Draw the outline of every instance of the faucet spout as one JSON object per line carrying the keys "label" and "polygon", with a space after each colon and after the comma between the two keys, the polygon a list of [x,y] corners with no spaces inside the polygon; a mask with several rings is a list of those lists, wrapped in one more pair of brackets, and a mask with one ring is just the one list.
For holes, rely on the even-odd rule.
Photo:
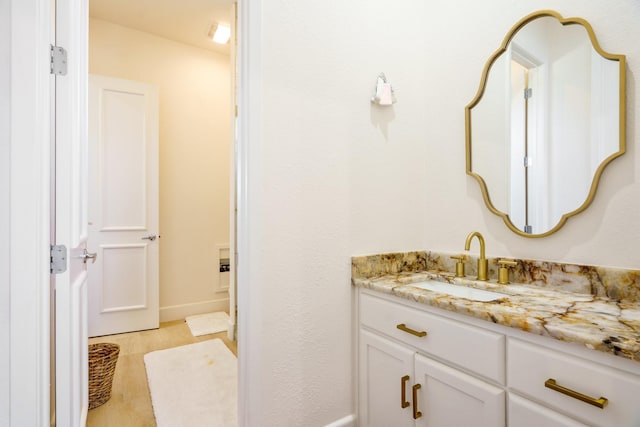
{"label": "faucet spout", "polygon": [[481,259],[485,259],[485,242],[483,237],[481,233],[474,231],[469,234],[466,239],[465,246],[465,251],[469,251],[471,242],[473,238],[473,237],[477,237],[480,245],[480,257]]}
{"label": "faucet spout", "polygon": [[480,255],[477,263],[478,265],[478,273],[477,280],[484,281],[488,280],[487,274],[488,268],[488,261],[485,255],[485,242],[483,237],[481,233],[474,231],[469,234],[466,239],[465,246],[465,251],[469,251],[471,242],[474,237],[477,237],[480,247]]}

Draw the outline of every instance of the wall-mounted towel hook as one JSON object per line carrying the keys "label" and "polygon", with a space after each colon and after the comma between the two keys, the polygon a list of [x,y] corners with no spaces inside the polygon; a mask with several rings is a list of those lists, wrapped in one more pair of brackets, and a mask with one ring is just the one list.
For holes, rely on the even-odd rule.
{"label": "wall-mounted towel hook", "polygon": [[371,102],[380,105],[386,106],[391,105],[396,102],[396,97],[392,85],[388,82],[386,77],[384,73],[380,73],[377,80],[374,96],[371,98]]}

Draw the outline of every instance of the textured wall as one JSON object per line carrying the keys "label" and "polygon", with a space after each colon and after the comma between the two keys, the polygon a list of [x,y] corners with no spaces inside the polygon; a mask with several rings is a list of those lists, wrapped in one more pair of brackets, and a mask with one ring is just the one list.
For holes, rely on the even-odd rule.
{"label": "textured wall", "polygon": [[[245,284],[249,300],[240,301],[239,311],[250,310],[248,326],[239,322],[241,340],[246,327],[254,338],[240,355],[251,358],[248,408],[253,416],[248,425],[277,426],[321,426],[353,413],[350,257],[355,254],[422,248],[428,227],[425,212],[430,205],[425,194],[436,182],[429,182],[425,165],[427,158],[427,105],[442,102],[429,91],[425,74],[432,61],[425,55],[429,42],[425,36],[426,2],[418,1],[389,2],[380,0],[287,2],[274,0],[262,3],[262,124],[259,141],[249,141],[252,161],[249,165],[250,183],[250,282]],[[388,108],[371,105],[370,99],[379,73],[383,71],[396,90],[398,104]]]}
{"label": "textured wall", "polygon": [[214,293],[214,284],[219,279],[216,261],[217,245],[229,244],[229,213],[230,97],[229,56],[194,47],[96,19],[90,21],[90,72],[159,85],[160,107],[160,245],[160,308],[190,304],[199,309],[198,303],[228,298],[226,293]]}
{"label": "textured wall", "polygon": [[[262,4],[261,53],[262,71],[253,76],[262,84],[260,139],[249,140],[250,162],[250,249],[248,261],[251,276],[239,310],[250,310],[247,324],[238,326],[253,337],[239,354],[247,356],[251,387],[246,392],[250,421],[265,426],[324,425],[354,411],[352,380],[352,303],[349,256],[361,254],[426,249],[450,252],[463,251],[465,236],[474,229],[485,234],[488,255],[637,268],[640,264],[636,243],[639,239],[640,181],[635,172],[640,162],[635,145],[638,133],[636,76],[640,70],[640,12],[636,0],[567,2],[526,0],[448,1],[327,0],[323,2],[271,0]],[[605,171],[594,204],[553,236],[542,239],[526,239],[513,234],[485,208],[477,182],[465,175],[464,106],[474,97],[484,63],[514,23],[528,13],[545,8],[555,9],[565,16],[582,16],[592,23],[604,49],[628,55],[628,151]],[[395,86],[398,102],[393,108],[381,109],[370,106],[369,99],[377,74],[383,71]]]}

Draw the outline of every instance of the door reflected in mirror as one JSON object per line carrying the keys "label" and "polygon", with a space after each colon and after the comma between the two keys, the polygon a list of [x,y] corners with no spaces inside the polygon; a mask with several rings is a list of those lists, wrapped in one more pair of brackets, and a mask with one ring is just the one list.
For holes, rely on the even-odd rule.
{"label": "door reflected in mirror", "polygon": [[568,218],[584,210],[593,200],[600,175],[607,164],[625,152],[625,56],[605,53],[599,45],[591,26],[584,20],[577,18],[564,19],[554,11],[540,11],[525,17],[515,25],[485,66],[477,94],[465,110],[467,155],[467,173],[475,177],[480,184],[485,202],[490,211],[502,217],[509,228],[518,234],[529,237],[542,237],[557,231]]}

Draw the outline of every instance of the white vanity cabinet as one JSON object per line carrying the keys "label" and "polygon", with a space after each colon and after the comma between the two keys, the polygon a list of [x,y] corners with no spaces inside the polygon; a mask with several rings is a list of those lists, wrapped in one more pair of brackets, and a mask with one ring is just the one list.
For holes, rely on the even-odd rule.
{"label": "white vanity cabinet", "polygon": [[[458,426],[474,426],[501,427],[505,425],[505,393],[503,389],[464,371],[481,371],[487,377],[504,378],[504,338],[498,334],[460,324],[362,292],[360,296],[359,363],[359,426],[418,426],[423,427]],[[435,359],[450,355],[462,366],[451,367]],[[465,339],[470,340],[475,347],[470,348],[463,344]]]}
{"label": "white vanity cabinet", "polygon": [[[359,385],[359,426],[393,426],[564,427],[640,427],[640,364],[625,359],[483,321],[415,303],[365,289],[358,289]],[[596,406],[601,398],[607,399],[603,409]]]}

